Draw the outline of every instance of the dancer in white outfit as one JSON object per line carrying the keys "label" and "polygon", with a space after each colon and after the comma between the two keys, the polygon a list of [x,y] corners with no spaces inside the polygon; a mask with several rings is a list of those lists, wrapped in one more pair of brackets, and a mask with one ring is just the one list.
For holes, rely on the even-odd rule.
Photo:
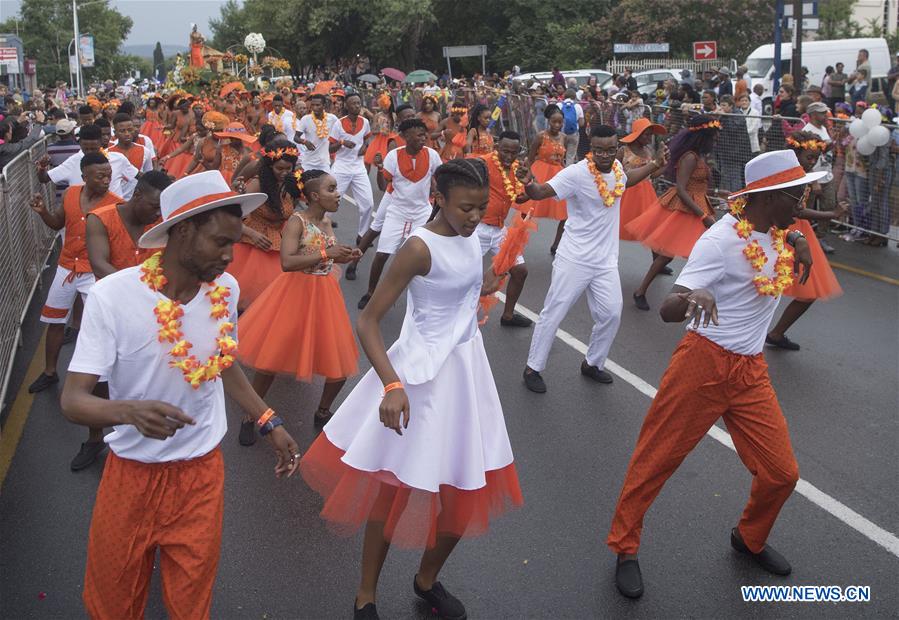
{"label": "dancer in white outfit", "polygon": [[315,169],[330,173],[331,165],[328,146],[331,127],[337,121],[337,117],[324,111],[324,95],[314,94],[307,99],[310,113],[302,117],[297,123],[296,134],[293,139],[300,146],[301,158],[300,156],[301,165],[304,171]]}
{"label": "dancer in white outfit", "polygon": [[617,160],[618,138],[612,126],[600,125],[591,132],[590,152],[585,159],[562,170],[546,183],[531,183],[524,188],[527,194],[533,201],[554,197],[567,201],[568,219],[554,259],[551,283],[532,338],[524,379],[527,388],[540,394],[547,390],[540,372],[544,369],[558,327],[575,301],[586,291],[588,304],[594,323],[586,358],[581,365],[581,373],[599,383],[612,383],[612,377],[603,367],[620,323],[622,298],[618,267],[620,198],[626,187],[635,185],[666,164],[667,150],[661,149],[656,160],[627,174]]}
{"label": "dancer in white outfit", "polygon": [[[479,295],[497,290],[499,279],[490,272],[485,281],[478,238],[473,234],[488,204],[488,178],[483,161],[467,159],[445,163],[436,170],[438,216],[415,233],[398,251],[393,264],[358,320],[359,339],[373,367],[361,380],[308,451],[300,466],[306,482],[326,498],[321,516],[342,531],[353,532],[366,523],[362,560],[362,578],[355,602],[355,618],[376,618],[375,593],[380,571],[391,543],[426,548],[412,588],[443,618],[466,618],[465,607],[435,579],[460,537],[484,533],[492,519],[509,507],[521,505],[522,497],[501,407],[476,317]],[[407,310],[399,340],[386,351],[379,322],[408,286]]]}
{"label": "dancer in white outfit", "polygon": [[[350,192],[359,208],[359,223],[357,237],[357,242],[370,226],[374,201],[371,183],[363,158],[367,144],[371,136],[369,120],[359,115],[362,107],[361,96],[357,93],[352,93],[346,96],[345,107],[347,114],[332,124],[329,137],[330,144],[329,151],[334,154],[334,160],[331,166],[331,173],[337,181],[338,192],[342,195]],[[355,272],[355,265],[351,264],[347,271],[348,279],[355,279],[349,277],[349,271]]]}

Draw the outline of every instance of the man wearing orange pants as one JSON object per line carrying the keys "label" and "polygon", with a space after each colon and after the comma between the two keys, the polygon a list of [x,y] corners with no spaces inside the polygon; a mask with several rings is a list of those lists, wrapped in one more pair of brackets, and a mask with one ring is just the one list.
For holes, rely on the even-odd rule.
{"label": "man wearing orange pants", "polygon": [[812,262],[807,243],[800,233],[785,233],[807,198],[807,185],[824,173],[805,173],[792,151],[771,151],[745,164],[747,187],[732,196],[732,211],[702,234],[660,312],[666,323],[693,319],[675,351],[641,429],[606,542],[617,555],[616,584],[622,595],[637,599],[644,591],[637,557],[644,516],[662,487],[718,418],[723,418],[740,458],[753,475],[750,497],[737,527],[731,531],[731,545],[769,572],[785,576],[792,571],[789,562],[766,543],[777,516],[798,480],[798,469],[791,447],[787,426],[770,381],[762,352],[768,327],[783,289],[793,281],[795,261],[805,266],[802,279],[807,279]]}
{"label": "man wearing orange pants", "polygon": [[[224,391],[260,422],[260,433],[270,438],[277,455],[276,475],[292,474],[300,464],[298,446],[283,427],[283,421],[258,397],[239,367],[232,365],[236,351],[237,283],[224,269],[231,260],[233,244],[241,237],[242,218],[265,201],[265,194],[235,194],[217,170],[184,178],[164,189],[160,196],[162,221],[139,238],[140,248],[165,248],[140,265],[111,273],[94,285],[85,307],[81,331],[62,396],[62,409],[69,421],[97,428],[115,427],[104,439],[111,449],[97,493],[90,532],[83,599],[89,616],[101,620],[135,620],[143,618],[155,556],[159,550],[163,598],[171,619],[208,619],[221,543],[224,477],[223,459],[218,446],[227,430]],[[91,395],[100,376],[109,377],[109,401]]]}

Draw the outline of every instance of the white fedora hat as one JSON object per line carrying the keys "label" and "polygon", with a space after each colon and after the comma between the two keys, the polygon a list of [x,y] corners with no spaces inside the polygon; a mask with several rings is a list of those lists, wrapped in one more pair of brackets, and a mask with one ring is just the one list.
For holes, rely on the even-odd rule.
{"label": "white fedora hat", "polygon": [[806,173],[799,163],[795,153],[791,150],[779,150],[765,153],[754,158],[745,164],[745,171],[746,187],[730,195],[731,199],[747,194],[781,189],[799,185],[807,184],[820,179],[827,175],[827,171],[819,171]]}
{"label": "white fedora hat", "polygon": [[139,246],[143,248],[158,248],[166,245],[170,228],[177,223],[206,211],[227,205],[240,205],[243,218],[267,200],[267,195],[263,193],[238,194],[230,188],[220,172],[211,170],[182,178],[168,187],[160,194],[161,222],[143,234],[139,240]]}

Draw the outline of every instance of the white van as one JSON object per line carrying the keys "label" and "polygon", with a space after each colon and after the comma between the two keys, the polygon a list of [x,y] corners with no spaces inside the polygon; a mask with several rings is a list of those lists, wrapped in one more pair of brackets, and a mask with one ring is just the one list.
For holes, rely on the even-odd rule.
{"label": "white van", "polygon": [[[826,66],[835,66],[839,61],[845,65],[844,72],[851,75],[856,65],[857,55],[860,49],[868,49],[872,75],[869,78],[869,93],[873,94],[881,89],[891,65],[890,51],[884,38],[858,38],[854,39],[802,41],[802,65],[809,69],[809,84],[821,85],[824,77]],[[764,84],[765,90],[766,109],[776,93],[772,92],[774,69],[774,44],[767,44],[759,47],[749,55],[745,63],[752,87],[759,83]],[[790,42],[781,43],[781,75],[791,73],[792,46]],[[790,33],[785,31],[784,35],[788,38]]]}

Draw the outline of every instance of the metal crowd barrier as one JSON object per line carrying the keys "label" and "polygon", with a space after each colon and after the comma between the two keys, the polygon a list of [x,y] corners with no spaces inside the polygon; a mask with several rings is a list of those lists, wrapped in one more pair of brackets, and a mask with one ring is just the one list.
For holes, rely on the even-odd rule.
{"label": "metal crowd barrier", "polygon": [[0,390],[0,403],[6,406],[6,394],[15,357],[21,337],[21,329],[28,308],[40,280],[40,276],[57,234],[46,226],[30,208],[29,204],[33,194],[40,193],[48,205],[54,204],[55,198],[53,185],[40,183],[37,178],[35,163],[47,153],[47,137],[9,162],[0,173],[0,257],[0,364],[0,375],[2,379]]}

